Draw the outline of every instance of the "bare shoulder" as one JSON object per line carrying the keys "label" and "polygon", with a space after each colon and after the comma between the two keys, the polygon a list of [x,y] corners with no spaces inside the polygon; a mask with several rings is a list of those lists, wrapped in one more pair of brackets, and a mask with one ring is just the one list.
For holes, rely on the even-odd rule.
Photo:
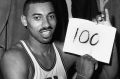
{"label": "bare shoulder", "polygon": [[19,78],[24,79],[23,77],[17,77],[20,76],[24,76],[21,74],[25,74],[27,69],[27,63],[25,55],[23,54],[23,50],[20,48],[11,48],[13,49],[9,49],[8,52],[7,50],[1,60],[1,67],[3,75],[5,78],[6,79],[21,79]]}
{"label": "bare shoulder", "polygon": [[[24,62],[24,58],[25,60],[24,55],[21,49],[13,48],[8,50],[4,53],[4,54],[2,58],[3,63],[6,62],[7,63],[11,63],[18,64]],[[19,62],[19,63],[16,62],[20,61]]]}
{"label": "bare shoulder", "polygon": [[61,54],[63,58],[65,66],[66,66],[67,70],[69,69],[76,60],[77,57],[74,55],[63,51],[63,49],[64,43],[62,42],[55,42],[55,44],[58,49],[58,50]]}

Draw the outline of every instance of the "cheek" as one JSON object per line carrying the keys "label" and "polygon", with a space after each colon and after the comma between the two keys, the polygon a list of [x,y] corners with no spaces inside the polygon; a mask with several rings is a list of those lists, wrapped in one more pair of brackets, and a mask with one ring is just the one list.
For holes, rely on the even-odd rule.
{"label": "cheek", "polygon": [[39,22],[40,23],[36,22],[33,22],[29,23],[29,26],[31,29],[38,30],[41,28],[41,23]]}
{"label": "cheek", "polygon": [[57,23],[56,21],[49,21],[51,25],[51,26],[55,28]]}

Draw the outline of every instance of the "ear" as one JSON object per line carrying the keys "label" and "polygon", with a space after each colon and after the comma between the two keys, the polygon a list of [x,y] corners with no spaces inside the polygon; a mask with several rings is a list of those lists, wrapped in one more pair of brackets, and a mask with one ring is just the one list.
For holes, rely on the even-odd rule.
{"label": "ear", "polygon": [[26,16],[22,15],[21,16],[21,21],[24,26],[27,26],[27,21]]}

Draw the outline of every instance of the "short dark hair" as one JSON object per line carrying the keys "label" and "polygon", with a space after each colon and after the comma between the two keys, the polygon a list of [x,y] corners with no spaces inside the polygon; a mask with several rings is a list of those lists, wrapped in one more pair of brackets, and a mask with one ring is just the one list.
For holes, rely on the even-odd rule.
{"label": "short dark hair", "polygon": [[28,10],[30,4],[39,3],[51,2],[54,9],[55,9],[55,5],[56,7],[55,2],[56,1],[50,0],[26,0],[23,7],[23,13],[26,17]]}

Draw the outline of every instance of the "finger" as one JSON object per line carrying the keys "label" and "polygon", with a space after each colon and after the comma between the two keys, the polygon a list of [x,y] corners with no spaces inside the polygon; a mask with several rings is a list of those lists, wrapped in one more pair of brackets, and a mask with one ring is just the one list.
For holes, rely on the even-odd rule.
{"label": "finger", "polygon": [[101,16],[103,18],[106,16],[102,13]]}
{"label": "finger", "polygon": [[92,56],[91,56],[87,54],[86,54],[82,57],[85,59],[90,60],[88,61],[93,61],[93,60]]}
{"label": "finger", "polygon": [[97,60],[91,56],[87,54],[86,53],[83,57],[84,59],[88,59],[90,61],[94,64],[98,63],[97,62]]}
{"label": "finger", "polygon": [[97,20],[96,19],[92,19],[92,21],[96,24],[97,24]]}
{"label": "finger", "polygon": [[105,21],[105,14],[102,13],[101,15],[102,21]]}
{"label": "finger", "polygon": [[102,17],[100,15],[97,20],[100,21],[102,21]]}
{"label": "finger", "polygon": [[110,21],[109,18],[109,14],[108,9],[105,9],[106,21]]}
{"label": "finger", "polygon": [[87,54],[83,55],[84,58],[93,59],[93,57]]}
{"label": "finger", "polygon": [[97,70],[98,68],[98,61],[96,60],[91,56],[87,54],[83,56],[85,58],[89,60],[89,62],[91,62],[93,64],[94,68],[94,70]]}
{"label": "finger", "polygon": [[97,21],[100,21],[101,19],[101,15],[97,15],[96,18]]}
{"label": "finger", "polygon": [[98,63],[96,63],[95,66],[95,70],[99,69],[98,68]]}
{"label": "finger", "polygon": [[96,19],[98,24],[99,24],[105,21],[105,17],[104,16],[106,15],[103,14],[99,14],[101,15],[97,15]]}

